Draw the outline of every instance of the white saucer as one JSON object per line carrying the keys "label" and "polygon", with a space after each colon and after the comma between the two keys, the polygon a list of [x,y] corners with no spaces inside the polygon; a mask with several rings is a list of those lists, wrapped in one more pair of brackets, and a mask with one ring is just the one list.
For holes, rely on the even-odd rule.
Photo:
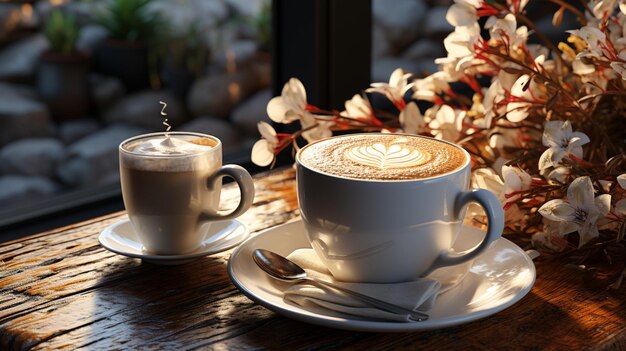
{"label": "white saucer", "polygon": [[[205,236],[207,239],[203,241],[200,248],[190,253],[181,255],[163,255],[147,254],[142,250],[143,246],[139,240],[129,220],[125,219],[115,223],[104,229],[99,236],[99,241],[102,246],[112,252],[129,257],[135,258],[139,258],[147,262],[163,265],[176,265],[186,263],[198,258],[221,252],[231,248],[239,244],[249,236],[249,231],[246,225],[236,220],[229,220],[212,222]],[[204,226],[200,229],[206,231],[207,226]]]}
{"label": "white saucer", "polygon": [[[492,315],[514,304],[529,292],[535,281],[535,267],[529,256],[516,245],[504,238],[499,239],[493,243],[487,251],[474,260],[469,272],[459,284],[438,297],[435,306],[427,313],[431,316],[427,321],[408,323],[377,321],[357,319],[347,319],[331,313],[325,314],[318,314],[284,302],[280,285],[271,283],[271,278],[258,268],[252,259],[252,252],[259,248],[271,250],[286,256],[295,249],[310,247],[301,221],[296,221],[268,229],[247,240],[233,252],[229,260],[228,273],[234,284],[247,296],[254,301],[282,315],[306,322],[323,326],[358,331],[385,332],[403,332],[433,329],[462,324]],[[484,236],[484,232],[470,227],[464,227],[455,245],[466,246],[468,241],[477,242]],[[442,279],[443,271],[432,272]],[[451,272],[458,269],[453,267]]]}

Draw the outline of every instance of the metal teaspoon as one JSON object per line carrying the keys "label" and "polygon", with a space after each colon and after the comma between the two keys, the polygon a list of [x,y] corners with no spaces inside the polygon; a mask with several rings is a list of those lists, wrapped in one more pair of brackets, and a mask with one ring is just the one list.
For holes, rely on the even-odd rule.
{"label": "metal teaspoon", "polygon": [[253,254],[253,258],[256,264],[264,271],[274,278],[277,279],[290,282],[298,282],[307,281],[315,284],[329,287],[336,290],[340,291],[372,306],[388,312],[399,314],[405,314],[409,316],[409,319],[416,321],[424,321],[430,317],[426,314],[411,310],[365,295],[355,292],[325,281],[319,280],[309,277],[305,271],[298,265],[284,257],[271,251],[262,249],[256,249]]}

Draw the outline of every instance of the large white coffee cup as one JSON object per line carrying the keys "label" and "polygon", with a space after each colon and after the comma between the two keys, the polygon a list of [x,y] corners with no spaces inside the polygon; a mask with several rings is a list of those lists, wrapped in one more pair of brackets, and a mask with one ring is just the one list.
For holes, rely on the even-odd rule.
{"label": "large white coffee cup", "polygon": [[[245,212],[252,204],[254,197],[254,185],[250,174],[242,167],[235,165],[222,165],[222,142],[217,138],[206,134],[186,132],[170,132],[141,135],[123,141],[119,147],[121,180],[123,200],[132,225],[144,247],[144,251],[154,254],[171,255],[183,254],[196,250],[206,238],[211,221],[234,218]],[[219,208],[222,180],[223,175],[233,178],[240,188],[241,198],[238,207],[229,213],[220,213]],[[168,136],[178,142],[173,143],[172,139],[164,140]],[[164,146],[166,153],[159,150]]]}
{"label": "large white coffee cup", "polygon": [[[341,173],[340,165],[333,174],[308,166],[302,162],[302,157],[311,147],[322,140],[303,147],[296,156],[298,202],[309,241],[320,258],[336,278],[343,281],[385,283],[406,281],[426,275],[437,268],[460,264],[473,259],[488,248],[489,244],[500,237],[503,229],[504,216],[500,201],[488,190],[468,190],[470,182],[470,156],[466,151],[455,145],[442,141],[435,141],[443,146],[452,145],[462,151],[464,156],[457,169],[438,175],[416,179],[383,180],[359,179]],[[455,252],[451,249],[461,229],[466,210],[466,204],[474,202],[484,207],[488,220],[488,227],[485,239],[474,248],[464,252]],[[333,137],[332,139],[349,137],[352,143],[360,135]],[[424,138],[412,135],[399,135],[408,138]]]}

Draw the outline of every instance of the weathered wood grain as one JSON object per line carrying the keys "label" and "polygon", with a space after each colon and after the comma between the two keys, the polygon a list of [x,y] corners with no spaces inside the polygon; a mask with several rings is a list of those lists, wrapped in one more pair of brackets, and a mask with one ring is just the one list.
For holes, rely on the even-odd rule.
{"label": "weathered wood grain", "polygon": [[[588,290],[582,287],[578,277],[565,269],[562,262],[537,262],[538,277],[535,287],[520,303],[489,318],[462,326],[429,332],[396,334],[357,333],[319,327],[281,317],[244,297],[229,281],[225,268],[230,251],[208,257],[180,266],[158,266],[110,253],[99,246],[97,237],[102,229],[123,217],[122,212],[0,245],[0,350],[141,349],[183,350],[210,349],[242,350],[255,349],[301,350],[348,349],[445,349],[510,350],[626,349],[626,311],[624,291]],[[252,209],[240,218],[255,232],[286,221],[298,215],[293,169],[281,169],[256,177],[257,196]],[[226,186],[222,200],[226,207],[236,204],[239,194],[235,187]]]}

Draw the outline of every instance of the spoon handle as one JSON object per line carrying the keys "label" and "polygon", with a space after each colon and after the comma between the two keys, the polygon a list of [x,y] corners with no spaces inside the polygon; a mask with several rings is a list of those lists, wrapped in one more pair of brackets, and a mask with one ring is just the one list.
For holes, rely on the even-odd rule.
{"label": "spoon handle", "polygon": [[344,293],[353,297],[372,306],[391,313],[408,315],[410,320],[419,321],[424,321],[428,319],[430,315],[420,312],[411,310],[365,295],[339,286],[328,282],[307,277],[306,280],[317,284],[326,286]]}

